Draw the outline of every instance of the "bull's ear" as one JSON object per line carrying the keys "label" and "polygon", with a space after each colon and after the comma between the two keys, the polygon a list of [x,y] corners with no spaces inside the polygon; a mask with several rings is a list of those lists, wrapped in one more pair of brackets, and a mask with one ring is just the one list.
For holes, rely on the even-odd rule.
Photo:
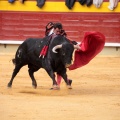
{"label": "bull's ear", "polygon": [[62,45],[57,45],[53,47],[52,51],[55,53],[57,53],[56,50],[62,48]]}

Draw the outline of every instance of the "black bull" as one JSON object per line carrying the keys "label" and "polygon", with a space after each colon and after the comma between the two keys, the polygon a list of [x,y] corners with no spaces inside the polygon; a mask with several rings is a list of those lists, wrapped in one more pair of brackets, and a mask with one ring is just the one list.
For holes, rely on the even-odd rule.
{"label": "black bull", "polygon": [[28,68],[29,75],[32,80],[32,84],[35,89],[37,87],[37,83],[34,77],[34,72],[38,71],[40,68],[44,68],[48,74],[52,79],[53,81],[53,85],[57,85],[57,81],[56,83],[54,72],[55,72],[62,76],[67,85],[70,85],[68,78],[67,80],[66,68],[70,66],[71,65],[73,50],[74,52],[75,45],[71,44],[71,42],[66,38],[60,35],[51,40],[49,46],[48,51],[45,57],[43,58],[42,56],[40,57],[39,58],[40,52],[45,45],[49,38],[47,37],[40,39],[35,38],[30,38],[24,41],[19,47],[16,53],[15,58],[14,60],[13,58],[13,63],[15,64],[15,68],[12,75],[10,82],[8,83],[8,87],[11,87],[14,78],[22,67],[26,65],[28,65],[29,70]]}

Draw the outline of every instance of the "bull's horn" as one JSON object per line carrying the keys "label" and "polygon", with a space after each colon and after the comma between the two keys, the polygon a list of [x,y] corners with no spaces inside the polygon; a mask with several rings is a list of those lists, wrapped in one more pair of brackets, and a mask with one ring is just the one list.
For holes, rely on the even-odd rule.
{"label": "bull's horn", "polygon": [[78,45],[74,45],[74,48],[79,50],[80,49],[82,48]]}
{"label": "bull's horn", "polygon": [[62,45],[55,45],[57,46],[53,47],[52,51],[55,53],[57,53],[56,50],[62,48]]}

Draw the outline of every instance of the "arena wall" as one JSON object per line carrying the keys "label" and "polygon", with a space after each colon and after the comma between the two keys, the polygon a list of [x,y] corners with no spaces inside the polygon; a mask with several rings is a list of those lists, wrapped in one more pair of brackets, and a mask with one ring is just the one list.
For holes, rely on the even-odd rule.
{"label": "arena wall", "polygon": [[77,2],[76,1],[72,9],[68,9],[68,8],[65,4],[64,0],[57,0],[59,1],[51,0],[46,0],[45,5],[41,8],[35,5],[37,4],[35,0],[26,0],[23,4],[16,0],[14,3],[10,3],[6,0],[1,0],[0,3],[0,53],[4,52],[7,53],[14,53],[14,52],[20,43],[24,41],[26,39],[32,37],[42,37],[44,36],[45,26],[47,23],[51,21],[56,22],[60,22],[63,24],[64,28],[66,31],[69,39],[74,40],[78,41],[76,42],[81,42],[86,31],[98,31],[104,34],[106,38],[106,43],[104,51],[104,53],[109,55],[110,54],[120,55],[119,53],[120,39],[120,1],[117,6],[113,11],[108,9],[109,1],[105,0],[102,4],[100,8],[97,8],[93,5],[92,5],[88,7],[85,5],[81,5]]}

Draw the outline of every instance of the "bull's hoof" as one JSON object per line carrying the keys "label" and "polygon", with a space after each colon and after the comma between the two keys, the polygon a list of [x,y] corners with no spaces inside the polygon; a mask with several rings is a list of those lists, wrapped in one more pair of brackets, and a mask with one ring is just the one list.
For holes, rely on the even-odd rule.
{"label": "bull's hoof", "polygon": [[35,90],[37,87],[37,85],[32,85],[32,86]]}
{"label": "bull's hoof", "polygon": [[72,89],[72,86],[71,85],[67,85],[67,87],[68,89]]}
{"label": "bull's hoof", "polygon": [[67,86],[68,89],[72,89],[72,85],[71,87],[72,83],[72,80],[69,79],[69,84]]}
{"label": "bull's hoof", "polygon": [[37,87],[37,83],[36,82],[32,82],[32,85],[35,90]]}
{"label": "bull's hoof", "polygon": [[12,84],[10,83],[8,83],[7,87],[10,88],[12,88]]}
{"label": "bull's hoof", "polygon": [[69,84],[71,87],[72,83],[72,80],[69,80]]}
{"label": "bull's hoof", "polygon": [[49,89],[51,90],[60,90],[60,87],[57,85],[52,85],[54,86]]}

